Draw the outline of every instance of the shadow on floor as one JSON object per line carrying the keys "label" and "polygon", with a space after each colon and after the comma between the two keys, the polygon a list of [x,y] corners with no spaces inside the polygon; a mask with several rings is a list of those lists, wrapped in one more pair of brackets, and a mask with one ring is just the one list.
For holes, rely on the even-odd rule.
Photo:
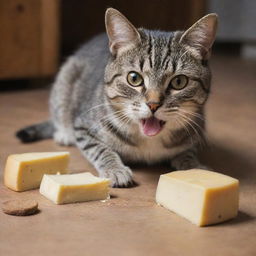
{"label": "shadow on floor", "polygon": [[255,217],[252,216],[244,212],[239,210],[238,213],[237,217],[236,217],[233,219],[229,221],[223,223],[222,226],[228,226],[235,225],[243,223],[250,222],[255,220]]}
{"label": "shadow on floor", "polygon": [[243,150],[239,151],[234,149],[232,149],[232,145],[228,148],[223,145],[221,145],[214,143],[210,143],[210,145],[200,152],[200,158],[203,163],[208,166],[214,170],[236,178],[240,180],[252,180],[252,178],[256,176],[256,165],[255,161],[250,155],[249,148],[247,152]]}

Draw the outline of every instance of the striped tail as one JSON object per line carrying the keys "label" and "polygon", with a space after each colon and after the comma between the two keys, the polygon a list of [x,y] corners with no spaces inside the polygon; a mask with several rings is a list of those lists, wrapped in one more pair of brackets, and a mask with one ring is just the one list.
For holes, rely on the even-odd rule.
{"label": "striped tail", "polygon": [[26,127],[16,132],[16,137],[19,139],[24,143],[28,143],[37,141],[45,139],[52,138],[53,136],[54,130],[55,130],[52,122],[50,121],[46,121],[44,122]]}

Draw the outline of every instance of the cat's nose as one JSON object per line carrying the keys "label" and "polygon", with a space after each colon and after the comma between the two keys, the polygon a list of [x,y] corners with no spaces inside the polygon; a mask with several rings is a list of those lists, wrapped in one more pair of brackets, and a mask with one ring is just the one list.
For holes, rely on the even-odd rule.
{"label": "cat's nose", "polygon": [[157,109],[161,106],[161,103],[159,102],[148,102],[146,103],[150,109],[152,113],[155,113]]}

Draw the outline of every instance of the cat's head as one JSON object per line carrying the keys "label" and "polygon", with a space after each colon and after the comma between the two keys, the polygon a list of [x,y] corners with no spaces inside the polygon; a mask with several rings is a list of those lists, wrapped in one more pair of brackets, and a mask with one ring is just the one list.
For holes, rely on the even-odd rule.
{"label": "cat's head", "polygon": [[146,30],[144,29],[137,29],[117,10],[111,8],[106,11],[106,28],[109,39],[109,46],[111,57],[105,71],[105,89],[107,97],[113,108],[117,110],[121,119],[127,119],[131,120],[139,125],[143,134],[149,136],[157,135],[166,125],[174,122],[178,122],[184,125],[198,117],[201,110],[208,97],[210,87],[211,75],[208,62],[215,37],[217,24],[217,14],[210,14],[202,18],[186,31],[168,32]]}

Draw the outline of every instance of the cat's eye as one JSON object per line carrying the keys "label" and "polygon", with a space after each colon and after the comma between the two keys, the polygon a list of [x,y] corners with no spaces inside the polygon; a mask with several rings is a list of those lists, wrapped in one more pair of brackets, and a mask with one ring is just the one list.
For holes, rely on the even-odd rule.
{"label": "cat's eye", "polygon": [[144,83],[142,76],[136,72],[132,71],[133,72],[129,72],[127,76],[127,80],[130,85],[135,87],[143,85],[143,81]]}
{"label": "cat's eye", "polygon": [[180,90],[186,87],[187,83],[188,83],[188,79],[187,76],[183,75],[177,75],[179,76],[175,76],[171,81],[170,84],[172,88],[176,90]]}

